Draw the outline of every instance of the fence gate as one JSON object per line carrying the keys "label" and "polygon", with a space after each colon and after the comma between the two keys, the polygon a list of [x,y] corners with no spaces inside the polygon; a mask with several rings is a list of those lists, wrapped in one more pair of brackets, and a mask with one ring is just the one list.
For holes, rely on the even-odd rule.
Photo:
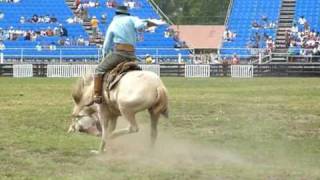
{"label": "fence gate", "polygon": [[151,65],[145,64],[139,64],[140,68],[145,71],[151,71],[155,73],[159,76],[160,76],[160,65],[158,64],[149,64]]}
{"label": "fence gate", "polygon": [[210,77],[210,65],[185,65],[185,77]]}
{"label": "fence gate", "polygon": [[254,71],[253,65],[231,65],[231,77],[240,78],[252,78],[253,76],[253,71],[254,73],[253,69]]}
{"label": "fence gate", "polygon": [[48,65],[47,68],[47,77],[79,77],[85,74],[90,73],[94,73],[95,69],[97,65],[88,65],[84,64],[86,65]]}
{"label": "fence gate", "polygon": [[14,64],[13,67],[13,77],[33,77],[33,65],[31,64]]}

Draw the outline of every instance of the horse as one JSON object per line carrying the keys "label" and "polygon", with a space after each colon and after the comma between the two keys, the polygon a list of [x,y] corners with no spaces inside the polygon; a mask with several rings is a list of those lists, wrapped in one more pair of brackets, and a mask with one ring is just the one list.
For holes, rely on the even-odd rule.
{"label": "horse", "polygon": [[[157,127],[160,116],[162,115],[167,118],[169,113],[168,102],[168,94],[166,88],[158,75],[149,71],[142,71],[134,70],[126,73],[119,81],[114,88],[107,92],[107,83],[105,82],[103,86],[103,96],[105,100],[103,104],[92,104],[93,100],[93,75],[88,75],[82,76],[75,85],[72,92],[72,97],[74,102],[74,106],[72,114],[73,121],[85,116],[90,116],[96,110],[100,124],[102,133],[101,134],[101,141],[99,149],[95,152],[100,153],[104,152],[107,141],[126,134],[137,133],[139,128],[135,117],[136,113],[146,110],[149,112],[151,124],[151,146],[154,146],[158,134]],[[127,120],[129,124],[127,128],[116,130],[117,119],[120,116]]]}

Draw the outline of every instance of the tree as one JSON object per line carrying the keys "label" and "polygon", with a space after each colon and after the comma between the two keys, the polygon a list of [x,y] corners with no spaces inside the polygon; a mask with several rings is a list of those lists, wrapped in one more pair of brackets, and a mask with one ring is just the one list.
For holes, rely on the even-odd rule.
{"label": "tree", "polygon": [[176,24],[224,24],[230,0],[154,0],[157,4],[168,17]]}

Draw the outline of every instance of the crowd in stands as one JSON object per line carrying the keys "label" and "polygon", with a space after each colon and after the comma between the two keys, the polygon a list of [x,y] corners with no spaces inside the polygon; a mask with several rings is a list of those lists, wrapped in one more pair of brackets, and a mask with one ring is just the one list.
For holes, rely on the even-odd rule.
{"label": "crowd in stands", "polygon": [[59,27],[55,27],[55,28],[48,27],[47,29],[37,30],[38,31],[30,30],[24,30],[14,29],[12,26],[8,29],[4,29],[0,28],[0,40],[17,40],[22,38],[25,40],[35,40],[39,37],[46,37],[55,36],[66,37],[68,36],[68,32],[66,28],[64,28],[60,23]]}
{"label": "crowd in stands", "polygon": [[19,3],[21,1],[19,0],[0,0],[0,3],[4,2],[5,3]]}
{"label": "crowd in stands", "polygon": [[251,27],[253,31],[250,37],[250,41],[247,46],[249,48],[266,48],[266,54],[270,54],[274,49],[275,47],[275,43],[272,36],[265,30],[268,29],[276,29],[277,27],[277,22],[270,21],[267,16],[262,16],[260,20],[256,20],[252,22]]}
{"label": "crowd in stands", "polygon": [[288,53],[292,55],[320,55],[320,32],[316,32],[315,30],[311,30],[307,20],[306,20],[304,16],[302,16],[296,21],[295,21],[291,29],[286,31],[286,46],[289,48]]}
{"label": "crowd in stands", "polygon": [[27,19],[23,16],[20,17],[20,22],[21,24],[28,23],[57,23],[58,20],[57,19],[54,15],[48,16],[50,15],[40,16],[36,15],[38,14],[34,14],[32,18]]}
{"label": "crowd in stands", "polygon": [[260,20],[256,20],[252,22],[251,26],[253,27],[251,28],[258,29],[273,29],[277,28],[277,22],[270,21],[268,17],[264,15],[262,15]]}

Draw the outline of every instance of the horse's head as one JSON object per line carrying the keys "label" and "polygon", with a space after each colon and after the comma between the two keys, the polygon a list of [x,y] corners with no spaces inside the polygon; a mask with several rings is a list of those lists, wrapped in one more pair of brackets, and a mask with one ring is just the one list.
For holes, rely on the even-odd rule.
{"label": "horse's head", "polygon": [[99,135],[100,133],[99,129],[97,126],[98,118],[97,113],[97,109],[95,105],[89,105],[92,100],[92,91],[93,87],[92,82],[92,77],[90,76],[85,76],[81,78],[80,78],[73,89],[72,96],[74,102],[74,106],[72,114],[72,121],[70,126],[68,132],[86,132],[90,134]]}

